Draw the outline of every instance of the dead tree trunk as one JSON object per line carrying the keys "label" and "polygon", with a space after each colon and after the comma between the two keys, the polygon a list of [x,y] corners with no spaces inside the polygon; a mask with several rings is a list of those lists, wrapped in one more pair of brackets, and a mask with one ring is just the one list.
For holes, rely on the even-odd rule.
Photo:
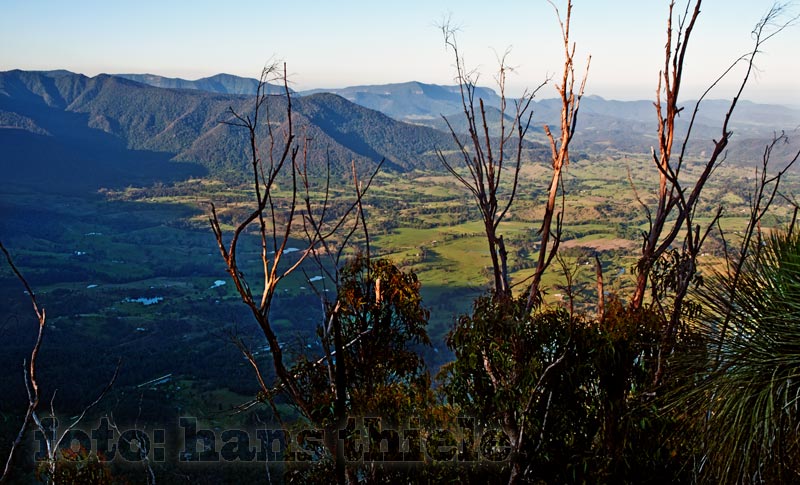
{"label": "dead tree trunk", "polygon": [[[586,71],[576,92],[575,84],[576,80],[574,67],[575,43],[570,43],[570,24],[572,9],[572,1],[567,3],[566,17],[563,21],[554,3],[550,2],[556,12],[561,27],[564,52],[564,65],[560,82],[556,87],[561,101],[561,113],[560,132],[557,139],[553,134],[549,126],[545,124],[544,129],[550,144],[552,173],[544,215],[539,231],[540,239],[540,247],[536,266],[529,289],[528,308],[532,309],[542,303],[541,284],[542,276],[556,255],[561,241],[564,210],[563,198],[562,173],[569,163],[569,147],[577,126],[577,118],[588,75],[591,57],[587,61]],[[561,211],[556,214],[556,204],[560,191],[562,195]]]}
{"label": "dead tree trunk", "polygon": [[[652,150],[652,160],[659,173],[659,185],[655,195],[656,203],[654,212],[639,199],[648,218],[649,228],[643,239],[642,253],[637,266],[636,284],[629,305],[632,310],[643,308],[654,265],[672,248],[680,252],[680,267],[676,268],[677,276],[669,289],[672,293],[671,303],[662,308],[663,329],[653,384],[658,384],[663,374],[665,356],[671,353],[684,308],[684,301],[695,274],[697,258],[708,235],[722,215],[722,208],[717,210],[711,222],[703,229],[694,221],[697,207],[710,176],[724,159],[726,148],[733,133],[729,127],[729,122],[754,69],[754,60],[765,42],[784,27],[771,32],[766,30],[774,21],[781,8],[773,8],[756,27],[752,49],[740,57],[708,88],[694,105],[687,132],[680,144],[680,150],[676,152],[676,118],[685,108],[679,105],[680,90],[684,74],[684,65],[692,34],[701,10],[701,0],[696,0],[691,9],[689,4],[675,27],[673,23],[674,1],[670,3],[667,24],[667,35],[664,69],[660,72],[655,106],[658,124],[658,148]],[[687,153],[693,127],[702,102],[711,90],[739,63],[746,63],[745,73],[722,121],[720,137],[713,141],[713,149],[703,164],[699,177],[687,183],[681,179],[681,172],[688,157]],[[654,295],[654,300],[660,300],[660,295]]]}

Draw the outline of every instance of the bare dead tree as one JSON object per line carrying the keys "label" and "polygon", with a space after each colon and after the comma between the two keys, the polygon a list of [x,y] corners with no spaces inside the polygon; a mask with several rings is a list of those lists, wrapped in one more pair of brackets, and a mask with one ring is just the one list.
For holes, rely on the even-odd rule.
{"label": "bare dead tree", "polygon": [[138,451],[139,457],[145,472],[146,480],[146,485],[156,485],[156,475],[149,457],[149,448],[141,438],[145,433],[144,429],[140,429],[139,422],[142,411],[142,406],[143,392],[139,397],[137,416],[132,427],[135,437],[131,439],[128,433],[121,431],[114,418],[113,412],[106,416],[110,427],[116,434],[119,440],[125,442],[129,449]]}
{"label": "bare dead tree", "polygon": [[[281,71],[277,65],[270,65],[263,69],[258,85],[252,114],[241,114],[230,108],[231,120],[222,122],[247,132],[252,184],[255,197],[255,206],[244,220],[236,225],[227,244],[215,205],[211,202],[209,220],[218,248],[237,291],[255,319],[267,341],[272,359],[272,367],[280,384],[277,389],[286,394],[304,417],[313,416],[311,401],[287,363],[281,343],[272,325],[270,311],[279,282],[294,272],[313,253],[317,240],[311,240],[296,261],[281,267],[298,215],[298,170],[300,147],[296,140],[291,97],[286,76],[286,65]],[[237,259],[241,237],[249,230],[253,225],[260,241],[260,254],[262,270],[261,291],[254,290],[241,268]],[[277,133],[270,122],[269,97],[266,93],[268,81],[282,80],[286,102],[286,120],[281,134]],[[243,343],[235,340],[256,373],[260,387],[259,398],[239,407],[245,409],[263,399],[269,402],[276,413],[271,386],[267,385],[255,359]],[[278,207],[277,194],[277,179],[287,171],[291,181],[287,207]],[[260,139],[261,115],[266,116],[267,141],[266,158],[262,158]],[[326,443],[335,455],[336,442]],[[284,211],[285,217],[279,217],[279,211]],[[282,422],[279,412],[276,417]]]}
{"label": "bare dead tree", "polygon": [[[534,96],[549,80],[545,81],[532,91],[525,91],[520,99],[516,101],[510,128],[506,128],[505,117],[507,102],[505,87],[507,73],[512,70],[506,63],[507,52],[500,58],[497,79],[500,95],[500,132],[498,138],[491,135],[483,99],[475,100],[475,89],[478,76],[467,69],[459,51],[454,29],[446,22],[442,27],[445,45],[454,52],[456,72],[468,134],[466,142],[462,140],[448,120],[443,117],[456,144],[468,174],[464,175],[449,161],[441,150],[436,151],[444,167],[472,194],[480,212],[491,258],[495,295],[511,296],[507,265],[507,252],[499,227],[511,206],[517,193],[525,137],[530,126],[533,113],[531,106]],[[576,44],[570,42],[570,26],[572,2],[568,2],[566,18],[562,19],[556,4],[549,2],[555,11],[561,28],[564,48],[564,66],[560,82],[556,86],[561,102],[560,130],[555,136],[548,125],[543,126],[550,145],[552,171],[544,214],[539,230],[540,246],[536,266],[530,282],[528,305],[529,310],[541,303],[541,279],[557,253],[562,233],[564,200],[562,173],[569,163],[569,145],[575,133],[578,114],[588,75],[591,57],[587,61],[587,65],[580,84],[576,87],[574,60]],[[511,179],[504,202],[500,200],[504,185],[502,177],[504,166],[510,164]],[[561,211],[555,211],[561,193]]]}
{"label": "bare dead tree", "polygon": [[5,483],[11,478],[13,460],[34,417],[39,404],[40,395],[37,377],[37,361],[44,335],[46,324],[46,310],[38,305],[36,295],[24,277],[14,263],[8,251],[0,241],[0,248],[5,256],[7,262],[15,275],[23,285],[31,300],[32,306],[38,321],[38,332],[29,360],[23,361],[23,376],[28,397],[28,406],[19,431],[12,444],[0,479],[0,483]]}
{"label": "bare dead tree", "polygon": [[[516,197],[523,153],[524,139],[530,126],[533,113],[530,107],[536,93],[547,81],[531,92],[526,90],[519,100],[515,100],[511,126],[506,125],[507,100],[505,91],[507,73],[513,69],[506,63],[507,51],[499,60],[497,82],[500,93],[500,126],[498,136],[491,133],[483,98],[475,101],[475,90],[478,76],[467,70],[458,48],[455,31],[448,23],[441,26],[446,46],[454,52],[456,71],[456,80],[460,90],[461,100],[468,131],[467,142],[461,139],[447,118],[442,116],[457,146],[468,175],[464,175],[448,160],[443,151],[437,148],[437,155],[443,165],[472,195],[481,215],[491,260],[495,296],[511,296],[507,265],[507,253],[503,238],[499,233],[499,226],[507,214]],[[503,169],[510,170],[511,182],[504,182]]]}
{"label": "bare dead tree", "polygon": [[[281,419],[272,397],[283,391],[304,417],[313,421],[314,411],[311,397],[301,381],[301,374],[292,370],[270,320],[270,310],[280,281],[301,268],[303,261],[313,261],[336,289],[338,285],[340,264],[346,248],[359,229],[363,231],[366,249],[369,253],[369,235],[364,217],[363,197],[384,162],[379,163],[364,183],[353,165],[354,200],[341,214],[333,210],[330,198],[331,167],[329,161],[321,199],[311,195],[315,191],[309,175],[308,144],[310,140],[306,138],[301,148],[295,133],[292,102],[286,78],[285,65],[281,73],[275,66],[269,66],[262,72],[252,114],[245,115],[230,109],[231,120],[223,123],[246,130],[248,135],[250,164],[255,197],[255,206],[247,217],[236,226],[227,244],[215,205],[211,203],[210,223],[220,252],[240,296],[251,312],[267,340],[277,381],[274,385],[268,384],[253,355],[240,339],[233,339],[255,371],[261,391],[259,398],[269,402],[280,421]],[[339,421],[345,421],[346,385],[343,361],[334,357],[353,342],[344,342],[341,337],[341,326],[338,321],[336,300],[319,291],[326,322],[322,327],[321,341],[325,355],[309,365],[313,367],[327,365],[331,389],[336,394],[335,415]],[[237,255],[240,238],[253,227],[260,240],[263,279],[259,291],[255,291],[239,266]],[[286,120],[280,135],[270,122],[269,98],[265,93],[266,82],[277,79],[283,82],[286,101]],[[336,459],[337,482],[345,483],[344,453],[337,444],[336,426],[340,423],[332,423],[326,433],[325,445]],[[296,261],[282,265],[287,249],[287,243],[291,237],[307,239],[304,247]],[[276,181],[281,176],[290,178],[289,193],[283,206],[279,206]],[[262,156],[259,143],[261,116],[266,116],[267,154]],[[258,399],[242,405],[243,410],[256,403]]]}
{"label": "bare dead tree", "polygon": [[[679,103],[685,61],[693,32],[701,10],[701,0],[687,2],[685,11],[674,26],[674,0],[669,5],[664,69],[660,72],[655,105],[658,123],[658,148],[652,150],[652,160],[659,173],[659,181],[655,211],[643,205],[650,227],[643,237],[642,254],[637,265],[637,277],[634,291],[629,306],[635,310],[643,306],[652,270],[656,264],[676,242],[680,241],[678,265],[671,288],[673,294],[671,304],[661,310],[664,322],[654,383],[658,383],[663,373],[663,360],[672,350],[683,310],[686,295],[696,273],[697,257],[707,237],[722,214],[722,208],[718,208],[705,228],[696,223],[696,212],[705,186],[713,172],[725,160],[725,151],[732,135],[729,124],[740,97],[755,68],[755,59],[766,41],[785,28],[788,23],[775,27],[774,23],[782,9],[775,5],[758,24],[753,32],[753,46],[751,50],[734,61],[709,87],[694,105],[688,128],[678,151],[674,151],[677,136],[676,119],[684,109]],[[747,66],[722,122],[720,139],[713,141],[713,149],[703,165],[700,175],[687,183],[680,178],[688,158],[687,153],[694,125],[702,103],[711,90],[741,62]]]}
{"label": "bare dead tree", "polygon": [[[269,315],[274,296],[279,282],[298,268],[311,252],[313,245],[306,248],[297,260],[285,268],[279,268],[284,257],[297,213],[297,177],[294,169],[300,148],[296,143],[293,123],[292,102],[283,67],[283,76],[287,106],[287,118],[281,144],[276,148],[276,135],[269,121],[269,107],[266,89],[268,82],[280,76],[276,65],[272,65],[263,70],[257,90],[254,109],[251,115],[240,114],[230,109],[232,120],[224,123],[245,129],[249,138],[249,152],[253,186],[255,194],[255,206],[248,216],[236,226],[227,245],[215,206],[212,201],[209,220],[219,250],[238,293],[251,312],[267,340],[275,372],[295,405],[306,415],[310,414],[307,401],[284,361],[283,351],[271,323]],[[254,292],[237,260],[240,238],[254,224],[260,240],[263,275],[260,292]],[[288,167],[292,182],[287,215],[282,227],[276,215],[277,207],[274,193],[278,176],[283,173],[284,166]],[[258,134],[261,114],[266,114],[269,143],[266,160],[262,160]]]}
{"label": "bare dead tree", "polygon": [[[64,441],[76,427],[86,416],[89,411],[100,403],[112,388],[118,375],[121,365],[121,358],[118,362],[112,375],[105,387],[99,392],[96,398],[83,408],[81,412],[75,417],[70,422],[59,435],[57,424],[52,426],[48,426],[43,422],[35,411],[32,414],[32,418],[37,427],[45,438],[47,454],[48,477],[54,484],[56,481],[58,460],[60,450]],[[50,423],[57,423],[55,409],[54,403],[56,394],[55,391],[50,401]]]}
{"label": "bare dead tree", "polygon": [[[576,44],[570,41],[570,24],[572,9],[572,1],[567,2],[566,17],[562,20],[559,10],[552,1],[548,0],[555,12],[560,24],[564,49],[564,65],[560,84],[555,85],[561,99],[561,124],[558,139],[553,134],[549,126],[545,124],[544,129],[550,143],[551,152],[552,172],[542,225],[539,230],[540,240],[539,254],[529,291],[528,308],[530,309],[540,304],[542,300],[540,285],[542,276],[557,253],[561,239],[564,210],[564,204],[562,180],[562,170],[569,165],[569,147],[577,126],[577,118],[589,71],[591,56],[588,57],[585,71],[577,91],[575,85],[576,81],[574,63]],[[559,190],[562,194],[561,211],[556,214],[556,206]],[[555,228],[553,226],[555,216]]]}
{"label": "bare dead tree", "polygon": [[[0,248],[13,272],[23,285],[31,300],[34,312],[38,321],[38,330],[37,337],[31,352],[30,361],[23,361],[23,373],[28,399],[28,405],[24,419],[19,431],[13,442],[0,479],[0,483],[6,483],[11,477],[14,458],[32,422],[46,438],[47,460],[50,478],[55,477],[59,449],[66,436],[81,422],[88,412],[100,402],[113,386],[119,371],[121,360],[119,361],[111,378],[105,387],[91,403],[84,407],[79,415],[71,420],[62,433],[58,434],[55,428],[48,429],[43,423],[37,412],[40,401],[40,392],[37,377],[37,362],[46,326],[46,312],[44,308],[39,306],[35,293],[14,263],[8,251],[0,241]],[[54,392],[50,402],[51,420],[55,421],[54,401],[56,393]]]}
{"label": "bare dead tree", "polygon": [[[444,119],[457,146],[468,174],[464,175],[449,161],[441,150],[437,152],[440,160],[446,168],[472,195],[480,212],[491,258],[495,295],[511,296],[507,265],[507,252],[499,226],[513,203],[517,192],[525,138],[533,115],[531,104],[536,93],[546,84],[547,80],[532,91],[525,91],[515,105],[510,128],[506,126],[505,117],[507,102],[505,87],[507,73],[512,70],[506,63],[506,54],[500,58],[497,80],[500,93],[500,132],[498,137],[492,137],[483,99],[475,100],[475,88],[478,76],[467,70],[458,48],[454,29],[446,23],[442,28],[446,46],[452,49],[455,57],[456,77],[459,86],[468,135],[466,141],[462,140],[448,120]],[[561,211],[556,213],[559,192],[563,195],[562,172],[569,162],[569,145],[575,131],[580,102],[588,75],[590,57],[577,91],[574,65],[575,43],[570,44],[569,32],[572,4],[568,2],[566,18],[562,20],[558,8],[550,1],[556,13],[562,32],[565,56],[564,68],[560,84],[556,86],[562,105],[560,131],[556,137],[548,126],[543,127],[550,143],[552,172],[543,219],[539,230],[540,250],[529,291],[529,309],[541,303],[540,285],[542,276],[556,255],[561,238],[563,215],[563,197]],[[500,200],[502,194],[504,165],[509,165],[511,178],[504,201]]]}

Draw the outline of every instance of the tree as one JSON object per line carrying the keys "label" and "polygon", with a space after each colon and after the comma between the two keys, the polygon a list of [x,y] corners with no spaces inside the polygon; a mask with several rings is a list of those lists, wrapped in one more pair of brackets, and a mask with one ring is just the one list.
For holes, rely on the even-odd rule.
{"label": "tree", "polygon": [[[440,160],[452,175],[470,191],[480,211],[491,258],[494,282],[490,298],[477,300],[471,316],[461,317],[447,339],[456,357],[456,362],[443,370],[450,398],[467,408],[499,422],[508,439],[515,458],[511,464],[509,483],[518,483],[523,473],[522,450],[529,450],[531,425],[539,435],[539,447],[545,440],[544,427],[553,393],[545,390],[551,376],[573,350],[574,343],[569,333],[576,325],[571,314],[532,313],[542,302],[540,287],[542,275],[556,256],[561,238],[563,215],[562,172],[569,162],[569,146],[575,130],[578,111],[586,80],[585,74],[576,94],[574,64],[575,45],[570,43],[571,2],[567,2],[566,16],[563,22],[556,6],[552,4],[561,26],[565,58],[561,84],[557,85],[562,107],[560,133],[555,137],[548,126],[544,128],[550,143],[552,173],[540,231],[540,247],[536,266],[524,305],[520,308],[520,300],[513,298],[508,275],[507,252],[498,228],[514,201],[517,190],[525,139],[533,113],[529,110],[534,95],[543,84],[517,101],[509,133],[505,131],[505,78],[508,68],[501,57],[498,77],[501,101],[500,136],[494,141],[491,135],[483,100],[478,100],[480,117],[476,117],[475,83],[464,68],[453,32],[448,26],[443,27],[446,45],[454,50],[457,74],[468,131],[469,149],[447,122],[469,174],[467,179],[448,162],[442,151],[438,152]],[[500,203],[506,148],[513,136],[511,176],[505,202]],[[540,324],[559,320],[565,328],[562,341],[546,333],[539,336]],[[556,214],[556,202],[562,192],[562,210]],[[549,358],[536,355],[537,350],[542,350]]]}
{"label": "tree", "polygon": [[[506,298],[512,294],[508,275],[507,254],[503,238],[498,232],[499,226],[513,204],[517,191],[525,141],[533,114],[531,104],[535,95],[548,81],[541,84],[531,92],[526,91],[514,104],[510,127],[506,128],[507,101],[505,91],[506,76],[511,69],[506,63],[506,55],[500,58],[497,79],[500,95],[500,134],[494,135],[491,131],[483,99],[474,100],[477,76],[467,71],[459,51],[454,30],[448,25],[442,25],[446,45],[453,50],[456,63],[456,78],[461,94],[462,106],[467,124],[467,142],[462,141],[448,120],[443,117],[458,148],[469,175],[464,177],[439,149],[438,156],[444,166],[472,195],[480,211],[491,260],[495,295]],[[561,27],[565,58],[561,82],[556,87],[560,97],[562,110],[560,131],[555,137],[547,124],[544,129],[550,144],[552,172],[542,224],[538,232],[540,236],[540,249],[530,287],[528,304],[529,310],[541,303],[540,285],[542,276],[555,257],[561,238],[563,210],[556,214],[556,203],[562,187],[562,171],[569,163],[569,145],[575,131],[578,112],[588,74],[590,58],[583,78],[576,92],[574,64],[575,44],[570,44],[570,26],[572,3],[567,3],[566,18],[562,21],[557,7],[551,2]],[[509,170],[510,163],[511,181],[504,183],[503,169]]]}
{"label": "tree", "polygon": [[46,314],[44,309],[39,307],[35,294],[25,279],[16,267],[7,249],[0,242],[0,249],[4,253],[7,262],[14,273],[23,285],[31,299],[33,309],[38,321],[38,328],[37,337],[31,352],[30,361],[23,361],[23,374],[28,395],[28,406],[20,430],[12,444],[0,479],[0,483],[5,483],[11,476],[14,459],[29,426],[35,420],[40,398],[38,383],[36,377],[38,355],[43,340],[46,323]]}
{"label": "tree", "polygon": [[415,387],[414,393],[424,395],[429,383],[424,363],[418,352],[421,346],[431,345],[426,330],[430,312],[423,307],[419,292],[420,284],[415,274],[402,271],[387,259],[369,260],[363,255],[358,255],[345,265],[341,282],[338,289],[338,311],[333,315],[341,324],[343,340],[349,343],[341,355],[348,378],[349,410],[357,415],[382,415],[397,425],[402,411],[410,411],[402,400],[410,396],[409,387]]}
{"label": "tree", "polygon": [[[597,480],[625,481],[637,476],[637,471],[657,469],[679,475],[682,467],[676,458],[692,455],[691,442],[675,443],[670,437],[682,423],[679,416],[658,412],[656,398],[680,386],[677,369],[670,370],[668,360],[699,345],[702,338],[687,324],[699,312],[697,303],[686,298],[692,285],[701,283],[697,270],[697,256],[723,212],[720,207],[705,228],[698,223],[698,212],[707,182],[723,158],[730,136],[729,122],[753,70],[755,57],[765,42],[787,25],[776,22],[780,7],[773,8],[755,28],[753,49],[739,58],[711,86],[695,105],[686,135],[679,142],[675,127],[681,108],[679,97],[687,52],[700,12],[701,0],[688,2],[684,14],[673,24],[674,1],[669,4],[664,70],[660,73],[655,107],[658,130],[658,147],[651,156],[659,174],[655,196],[645,200],[632,188],[650,224],[643,241],[633,293],[604,300],[601,263],[597,258],[598,315],[589,332],[583,327],[590,317],[575,313],[571,289],[569,311],[555,312],[541,306],[541,275],[557,257],[564,212],[555,213],[555,203],[562,185],[560,173],[569,160],[569,144],[574,134],[583,85],[574,93],[573,48],[568,40],[572,4],[568,0],[566,20],[561,23],[565,50],[562,84],[558,88],[562,104],[560,137],[554,136],[545,128],[551,147],[552,174],[540,232],[541,242],[537,265],[523,308],[508,290],[504,258],[496,228],[509,206],[496,205],[497,183],[495,178],[481,178],[499,165],[480,153],[489,153],[490,138],[476,139],[474,98],[465,95],[465,112],[473,145],[469,151],[456,139],[471,178],[466,179],[446,163],[451,173],[471,191],[481,211],[494,266],[495,282],[492,295],[476,300],[472,313],[459,318],[447,340],[457,359],[444,369],[444,392],[456,405],[472,410],[504,431],[515,454],[510,464],[509,483],[540,478],[532,466],[538,458],[531,450],[551,458],[557,455],[545,446],[569,435],[569,423],[563,429],[551,424],[561,418],[574,425],[579,439],[572,440],[571,456],[604,456],[583,468]],[[699,109],[708,92],[739,63],[745,63],[745,73],[722,121],[722,133],[695,180],[687,180],[682,170],[688,160],[687,149]],[[582,410],[550,413],[549,399],[569,396],[553,375],[565,376],[586,393],[578,398]],[[755,228],[768,207],[769,202],[754,209],[751,227]],[[768,199],[774,198],[782,172],[760,186],[760,197],[774,180],[775,187]],[[458,79],[469,88],[457,54]],[[568,290],[574,283],[564,264]],[[561,332],[547,333],[555,321]],[[574,475],[553,480],[582,480]],[[515,177],[511,186],[512,197],[517,190]],[[559,463],[565,471],[570,460]],[[517,126],[528,127],[516,117]],[[727,323],[720,323],[723,337]],[[488,132],[484,114],[483,131]],[[679,374],[690,380],[693,374]]]}
{"label": "tree", "polygon": [[[272,369],[279,383],[277,389],[286,394],[292,405],[296,406],[301,415],[314,422],[315,411],[312,399],[287,361],[284,350],[272,324],[270,312],[279,283],[295,271],[314,251],[321,238],[324,220],[314,222],[307,213],[305,218],[314,230],[309,233],[307,245],[296,260],[286,264],[290,237],[298,231],[296,224],[300,209],[298,178],[302,173],[300,153],[301,148],[296,139],[291,97],[285,74],[285,65],[281,74],[277,65],[264,67],[258,84],[252,114],[241,114],[230,109],[231,119],[225,124],[244,129],[248,137],[249,159],[255,203],[244,220],[237,224],[227,244],[216,208],[212,201],[209,220],[218,248],[236,289],[253,316],[267,341],[272,362]],[[255,293],[238,261],[240,239],[249,231],[254,226],[259,241],[262,277],[261,290]],[[282,78],[286,103],[286,121],[281,133],[277,133],[270,122],[270,97],[266,92],[269,81]],[[281,419],[273,399],[272,385],[268,384],[254,357],[240,341],[240,347],[254,369],[261,390],[258,398],[269,401],[279,420]],[[278,200],[278,183],[281,176],[288,178],[290,186],[287,202]],[[325,444],[333,454],[337,454],[336,441],[329,436]],[[267,126],[267,145],[262,144],[263,125]],[[310,205],[310,198],[306,196],[306,202]],[[266,116],[266,124],[260,117]],[[327,206],[322,209],[323,218]]]}
{"label": "tree", "polygon": [[[638,199],[649,221],[649,230],[643,234],[642,254],[637,265],[637,277],[635,289],[630,300],[630,307],[635,310],[643,307],[653,269],[665,258],[673,258],[671,280],[663,289],[669,290],[670,300],[668,304],[663,301],[666,293],[654,288],[652,303],[659,307],[663,322],[653,384],[658,384],[664,374],[665,360],[675,347],[678,329],[685,312],[684,301],[697,272],[697,257],[710,232],[724,212],[720,206],[704,229],[696,221],[697,209],[710,176],[725,158],[725,150],[733,134],[728,125],[740,98],[755,68],[755,59],[765,43],[789,24],[777,24],[783,8],[776,4],[756,26],[753,32],[753,48],[738,58],[707,89],[694,105],[690,118],[688,130],[680,142],[677,138],[675,121],[684,108],[680,104],[680,91],[685,71],[684,65],[693,32],[700,14],[702,1],[687,2],[685,13],[677,20],[677,28],[673,25],[675,1],[670,2],[667,23],[667,37],[664,68],[659,74],[656,107],[658,126],[658,149],[652,151],[652,160],[660,174],[655,209]],[[739,63],[745,63],[746,68],[722,122],[720,138],[714,141],[711,153],[702,164],[703,169],[697,178],[688,182],[681,179],[681,174],[688,157],[687,148],[693,134],[692,130],[703,101],[716,85]],[[674,151],[676,144],[680,144],[680,150]]]}
{"label": "tree", "polygon": [[596,404],[592,389],[598,377],[587,356],[600,344],[597,333],[587,322],[563,309],[527,311],[527,296],[499,299],[487,295],[478,298],[470,315],[461,316],[448,337],[448,345],[455,353],[455,360],[444,366],[441,372],[443,391],[463,415],[476,416],[480,427],[491,429],[501,428],[506,438],[511,455],[507,470],[509,483],[540,480],[559,482],[574,479],[573,473],[581,475],[591,456],[586,453],[599,425],[594,410]]}
{"label": "tree", "polygon": [[[19,431],[11,445],[0,480],[2,484],[11,479],[15,457],[29,428],[33,425],[46,437],[47,457],[40,464],[36,472],[37,478],[43,478],[45,482],[62,482],[61,478],[87,479],[91,478],[108,479],[107,468],[98,462],[97,457],[81,456],[76,458],[88,460],[82,472],[71,471],[70,465],[76,461],[72,455],[62,449],[62,443],[69,434],[83,419],[90,410],[99,403],[112,387],[117,377],[121,362],[118,362],[112,377],[100,394],[75,417],[71,421],[59,435],[57,427],[49,427],[43,423],[38,411],[41,393],[37,379],[37,364],[46,326],[46,311],[39,304],[35,293],[15,264],[5,246],[0,241],[0,247],[13,273],[22,284],[30,298],[38,323],[37,337],[31,351],[30,361],[23,361],[23,375],[28,398],[28,406]],[[53,411],[55,393],[50,402],[51,414]],[[55,416],[51,415],[51,420],[55,421]]]}
{"label": "tree", "polygon": [[[575,43],[570,44],[570,24],[572,8],[572,1],[567,1],[566,17],[563,21],[555,4],[548,0],[555,10],[561,27],[564,52],[564,65],[560,84],[556,86],[561,102],[561,124],[558,139],[552,134],[549,126],[545,125],[544,129],[550,143],[552,168],[553,168],[544,215],[539,233],[541,242],[537,264],[529,290],[528,306],[529,310],[543,302],[540,287],[542,276],[557,253],[561,238],[561,231],[564,213],[563,202],[562,170],[569,164],[569,147],[576,130],[578,113],[588,75],[591,57],[588,58],[585,73],[576,93],[575,88],[575,76],[574,65]],[[560,189],[562,196],[562,210],[556,215],[555,208]],[[551,237],[553,237],[552,247],[549,247]],[[554,216],[556,227],[552,228]]]}
{"label": "tree", "polygon": [[[346,476],[350,483],[358,482],[360,477],[370,483],[381,483],[412,474],[411,470],[398,470],[396,466],[382,466],[380,458],[374,464],[375,446],[354,421],[358,417],[379,418],[382,428],[393,430],[403,429],[411,419],[419,419],[420,413],[429,412],[435,404],[430,387],[430,377],[419,353],[420,347],[430,344],[426,330],[429,312],[423,307],[416,275],[402,271],[387,259],[370,260],[360,253],[343,265],[336,303],[328,308],[328,322],[341,332],[336,336],[344,345],[335,345],[324,365],[322,360],[314,361],[302,356],[293,369],[313,406],[312,422],[337,432],[341,440],[343,432],[361,444],[344,449],[337,448],[338,452],[348,457]],[[319,477],[312,470],[312,474],[299,474],[299,481],[306,483],[316,478],[323,484],[330,479],[326,476]],[[390,461],[400,461],[399,442],[389,445]],[[325,341],[324,329],[320,328],[317,335]],[[341,371],[342,376],[333,376]]]}
{"label": "tree", "polygon": [[[269,346],[276,384],[269,383],[254,357],[241,340],[235,340],[254,370],[260,387],[258,400],[269,402],[278,419],[282,421],[273,398],[281,392],[306,420],[324,431],[323,445],[334,458],[336,479],[340,483],[357,481],[356,471],[345,468],[345,451],[340,437],[350,412],[386,413],[392,421],[405,415],[415,399],[425,400],[430,383],[423,361],[410,344],[429,345],[425,328],[429,313],[422,308],[416,276],[402,272],[389,261],[370,259],[369,235],[362,199],[380,165],[364,185],[353,165],[355,201],[342,210],[335,210],[330,200],[330,168],[321,200],[314,200],[311,180],[308,175],[307,144],[302,147],[296,142],[291,96],[284,76],[273,66],[263,70],[252,113],[248,115],[230,111],[232,118],[227,124],[245,129],[249,140],[249,154],[255,203],[243,221],[237,224],[227,242],[215,205],[211,204],[210,222],[219,250],[239,294],[258,324]],[[288,357],[272,324],[270,312],[280,281],[299,270],[305,261],[316,264],[333,286],[333,298],[325,291],[319,291],[324,315],[316,331],[324,354],[316,360],[302,354]],[[253,231],[259,240],[262,278],[259,291],[254,291],[254,282],[246,277],[238,261],[240,240]],[[276,75],[284,81],[287,113],[281,141],[269,120],[269,96],[263,94],[267,81]],[[364,254],[355,256],[350,263],[343,263],[349,243],[359,231],[363,233]],[[294,260],[286,263],[290,239],[305,239],[305,247]],[[280,198],[277,185],[282,176],[288,183],[288,191]],[[262,114],[266,115],[266,143],[262,144]]]}
{"label": "tree", "polygon": [[[444,166],[472,195],[480,212],[488,245],[489,254],[491,259],[495,293],[499,296],[510,296],[511,290],[508,274],[507,253],[503,238],[497,230],[514,201],[516,195],[523,153],[524,139],[531,121],[530,105],[537,90],[530,93],[526,91],[516,103],[510,128],[506,127],[507,102],[505,92],[506,73],[510,69],[505,62],[505,56],[501,58],[498,76],[498,85],[500,93],[500,132],[496,135],[491,132],[483,100],[478,100],[480,112],[476,114],[475,92],[477,77],[467,72],[459,52],[455,32],[449,25],[445,24],[442,28],[446,46],[452,49],[455,57],[458,83],[464,115],[467,122],[468,140],[463,142],[447,118],[442,115],[456,144],[469,175],[463,177],[460,171],[450,163],[442,150],[437,150],[437,155]],[[503,171],[505,163],[511,163],[512,182],[504,184]],[[505,194],[505,202],[498,198]]]}

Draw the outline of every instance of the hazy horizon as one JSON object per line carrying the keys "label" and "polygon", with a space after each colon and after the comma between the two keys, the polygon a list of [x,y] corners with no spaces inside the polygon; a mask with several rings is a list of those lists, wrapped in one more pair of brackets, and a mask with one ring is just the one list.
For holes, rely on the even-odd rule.
{"label": "hazy horizon", "polygon": [[[0,39],[8,48],[0,58],[0,70],[67,70],[93,76],[99,74],[147,73],[192,80],[222,73],[256,78],[263,64],[274,61],[287,61],[291,86],[298,91],[417,81],[443,85],[454,84],[453,54],[445,49],[439,25],[446,18],[459,29],[458,40],[467,65],[480,72],[482,86],[492,87],[497,53],[510,48],[509,64],[517,69],[508,79],[508,95],[517,97],[525,87],[534,87],[562,68],[563,48],[554,9],[545,0],[530,2],[507,0],[488,5],[474,0],[427,2],[415,0],[397,4],[375,4],[360,0],[282,5],[247,0],[231,7],[208,1],[162,3],[149,0],[134,3],[87,0],[75,4],[46,0],[38,2],[9,1],[0,22]],[[574,3],[571,36],[576,43],[576,72],[582,73],[588,54],[593,58],[586,93],[616,100],[653,99],[663,58],[668,2],[638,2],[631,0]],[[773,3],[769,0],[705,2],[687,57],[683,99],[697,98],[733,61],[752,47],[751,29]],[[742,98],[758,102],[800,105],[800,67],[794,62],[796,45],[800,45],[800,28],[794,26],[767,42],[756,64],[758,68]],[[729,98],[741,76],[737,70],[708,97]],[[557,95],[552,85],[538,94],[541,99]],[[675,6],[676,22],[686,5],[682,2]],[[789,7],[787,19],[799,12],[797,3]],[[564,16],[566,2],[556,2]]]}

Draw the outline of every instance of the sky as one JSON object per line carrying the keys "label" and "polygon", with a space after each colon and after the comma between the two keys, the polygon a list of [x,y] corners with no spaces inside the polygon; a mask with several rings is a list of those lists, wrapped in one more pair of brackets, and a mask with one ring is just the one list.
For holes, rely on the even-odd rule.
{"label": "sky", "polygon": [[[394,0],[217,1],[197,0],[0,0],[0,71],[15,69],[36,70],[64,69],[92,76],[102,73],[149,73],[192,80],[222,72],[256,78],[266,62],[286,62],[293,90],[416,81],[452,85],[455,74],[453,52],[446,50],[439,27],[445,19],[458,28],[458,44],[467,66],[479,72],[482,85],[493,87],[498,55],[511,49],[506,62],[516,69],[508,78],[508,95],[515,96],[563,69],[561,32],[553,7],[545,0]],[[576,44],[576,68],[582,72],[589,54],[592,58],[586,92],[614,100],[653,99],[664,52],[668,0],[574,0],[571,38]],[[752,48],[751,30],[773,4],[773,0],[705,0],[687,59],[684,98],[695,98],[738,57]],[[742,97],[753,101],[800,105],[800,63],[796,62],[800,43],[800,24],[769,40],[756,62],[758,71]],[[712,99],[730,96],[742,73],[736,70],[727,82],[711,93]],[[541,98],[557,95],[552,84],[539,93]],[[785,19],[800,13],[800,4],[794,3]],[[684,13],[685,0],[677,0],[676,12]],[[566,0],[553,0],[564,15]]]}

